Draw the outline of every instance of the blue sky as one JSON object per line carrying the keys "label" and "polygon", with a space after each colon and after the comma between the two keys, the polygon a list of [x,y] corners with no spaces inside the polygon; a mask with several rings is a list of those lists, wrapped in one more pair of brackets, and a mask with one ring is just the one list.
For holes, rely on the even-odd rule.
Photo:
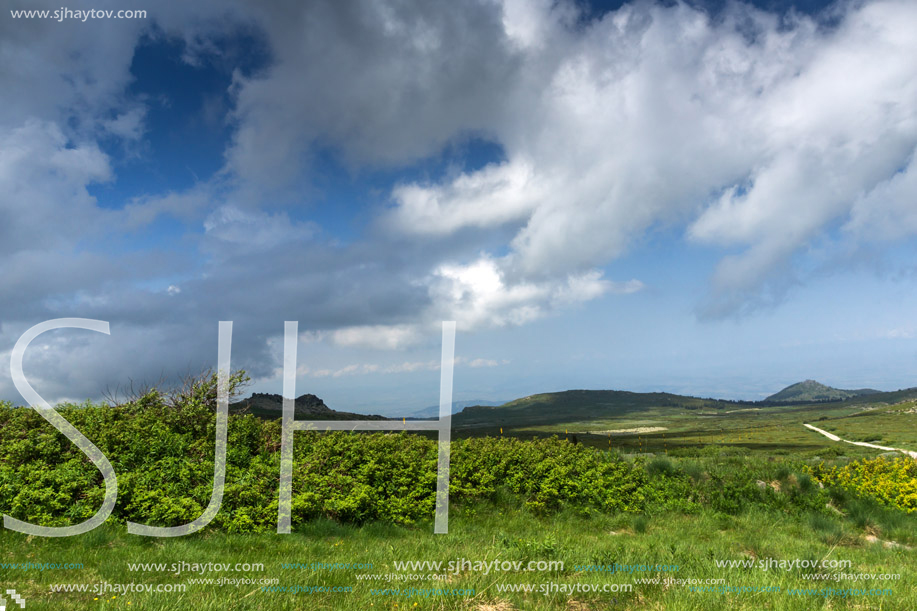
{"label": "blue sky", "polygon": [[[862,2],[526,2],[313,3],[235,1],[115,7],[147,10],[146,18],[72,20],[2,17],[0,85],[6,102],[0,113],[0,362],[27,328],[51,318],[80,317],[110,321],[111,337],[58,329],[34,341],[24,365],[33,386],[50,401],[93,399],[126,384],[154,383],[215,366],[218,320],[234,320],[233,364],[251,373],[254,391],[280,392],[283,321],[300,321],[298,391],[318,394],[333,408],[391,414],[409,412],[438,402],[439,322],[457,320],[455,398],[499,400],[567,388],[609,388],[755,400],[807,377],[840,387],[914,387],[917,368],[917,240],[917,65],[917,5],[901,0]],[[0,372],[0,398],[21,402],[6,368]],[[15,1],[12,9],[60,8]]]}

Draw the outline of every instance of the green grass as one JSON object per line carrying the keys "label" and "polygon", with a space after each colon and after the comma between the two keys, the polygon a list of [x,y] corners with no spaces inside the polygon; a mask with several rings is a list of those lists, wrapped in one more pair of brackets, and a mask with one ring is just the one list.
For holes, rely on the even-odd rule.
{"label": "green grass", "polygon": [[[688,516],[673,513],[656,516],[600,515],[587,518],[572,512],[546,517],[498,504],[455,510],[448,535],[432,535],[429,523],[412,528],[375,523],[357,527],[321,520],[300,525],[293,535],[233,535],[212,531],[178,539],[148,539],[127,535],[123,528],[107,526],[84,536],[67,539],[32,539],[6,531],[0,538],[3,562],[83,562],[84,570],[2,571],[0,578],[3,588],[14,588],[26,597],[29,609],[81,610],[88,609],[311,609],[627,609],[917,609],[917,591],[909,586],[917,577],[917,565],[912,552],[866,542],[867,532],[845,517],[808,514],[792,517],[759,510],[731,516],[710,511]],[[184,594],[132,594],[115,598],[77,593],[48,593],[51,583],[185,583],[200,575],[128,571],[127,563],[264,563],[264,572],[210,573],[203,577],[278,577],[280,585],[352,586],[351,593],[294,594],[262,592],[260,585],[226,586],[189,585]],[[394,561],[417,560],[558,560],[564,563],[563,571],[475,573],[467,570],[448,575],[447,580],[415,583],[417,587],[474,588],[474,596],[415,598],[370,595],[373,585],[356,579],[356,573],[395,573]],[[789,588],[855,587],[850,583],[806,580],[807,569],[716,568],[715,560],[764,560],[769,559],[849,560],[854,573],[900,573],[901,581],[869,582],[894,589],[894,595],[880,598],[854,597],[789,596]],[[634,584],[633,591],[613,594],[554,594],[498,592],[499,584]],[[692,592],[682,585],[635,584],[637,578],[661,576],[682,579],[724,579],[727,586],[777,586],[781,593],[738,593]],[[677,564],[678,572],[629,574],[576,571],[576,565],[614,565]],[[372,570],[337,570],[283,569],[281,563],[372,563]]]}
{"label": "green grass", "polygon": [[917,451],[917,402],[910,401],[889,406],[879,405],[868,406],[871,408],[845,417],[831,419],[815,425],[848,440],[855,441],[864,441],[881,445]]}

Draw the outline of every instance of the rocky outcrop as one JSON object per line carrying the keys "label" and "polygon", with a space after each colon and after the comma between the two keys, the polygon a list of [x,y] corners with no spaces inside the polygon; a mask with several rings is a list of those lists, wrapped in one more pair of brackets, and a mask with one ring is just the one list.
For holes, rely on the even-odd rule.
{"label": "rocky outcrop", "polygon": [[[369,415],[335,411],[330,408],[318,397],[312,394],[303,394],[295,399],[294,407],[296,419],[301,420],[384,420],[387,418],[377,415]],[[283,407],[283,397],[277,394],[263,393],[253,393],[251,397],[230,405],[232,411],[239,412],[247,412],[261,417],[272,418],[281,416]]]}

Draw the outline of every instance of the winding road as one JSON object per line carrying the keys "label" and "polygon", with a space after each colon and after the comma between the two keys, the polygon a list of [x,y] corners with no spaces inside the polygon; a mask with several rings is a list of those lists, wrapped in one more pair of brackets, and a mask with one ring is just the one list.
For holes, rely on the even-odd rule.
{"label": "winding road", "polygon": [[912,458],[917,459],[917,452],[891,447],[882,446],[864,442],[858,442],[846,440],[826,431],[809,424],[804,424],[802,425],[825,436],[833,441],[839,441],[855,445],[883,450],[886,451],[895,451],[904,453]]}

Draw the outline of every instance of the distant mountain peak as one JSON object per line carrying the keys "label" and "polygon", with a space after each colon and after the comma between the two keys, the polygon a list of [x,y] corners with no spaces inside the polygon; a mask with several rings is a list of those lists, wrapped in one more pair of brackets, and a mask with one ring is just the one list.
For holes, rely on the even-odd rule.
{"label": "distant mountain peak", "polygon": [[796,403],[841,401],[860,396],[878,393],[879,391],[868,389],[847,390],[830,387],[812,379],[807,380],[793,384],[766,398],[763,402],[778,403]]}

